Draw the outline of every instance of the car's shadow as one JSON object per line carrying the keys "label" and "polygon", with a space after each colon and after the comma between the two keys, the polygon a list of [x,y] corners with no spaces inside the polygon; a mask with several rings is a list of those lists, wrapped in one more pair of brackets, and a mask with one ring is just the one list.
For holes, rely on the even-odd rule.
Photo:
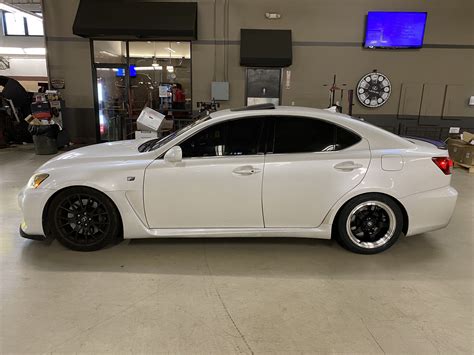
{"label": "car's shadow", "polygon": [[56,271],[151,273],[158,274],[235,276],[288,277],[306,277],[336,279],[392,279],[396,273],[398,279],[415,279],[427,273],[434,277],[441,277],[433,267],[433,260],[443,258],[443,248],[426,234],[413,237],[402,237],[391,249],[376,255],[360,255],[349,252],[340,247],[335,241],[291,238],[252,238],[146,239],[126,241],[99,251],[84,253],[72,251],[64,248],[56,241],[45,243],[26,240],[22,250],[22,261],[36,269]]}

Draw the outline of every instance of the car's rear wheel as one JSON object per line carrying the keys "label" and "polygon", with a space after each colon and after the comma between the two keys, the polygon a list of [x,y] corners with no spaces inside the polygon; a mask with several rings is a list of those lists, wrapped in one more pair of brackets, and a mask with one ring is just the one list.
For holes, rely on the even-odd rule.
{"label": "car's rear wheel", "polygon": [[403,214],[397,203],[389,197],[378,194],[367,194],[353,199],[344,205],[340,212],[337,222],[338,242],[347,249],[354,252],[364,254],[373,254],[381,252],[391,247],[398,240],[403,228]]}
{"label": "car's rear wheel", "polygon": [[73,187],[60,192],[55,196],[49,208],[48,212],[47,223],[52,235],[62,244],[71,249],[79,251],[92,251],[100,249],[108,244],[117,237],[120,231],[120,220],[118,212],[115,206],[109,198],[103,194],[93,189],[82,187]]}

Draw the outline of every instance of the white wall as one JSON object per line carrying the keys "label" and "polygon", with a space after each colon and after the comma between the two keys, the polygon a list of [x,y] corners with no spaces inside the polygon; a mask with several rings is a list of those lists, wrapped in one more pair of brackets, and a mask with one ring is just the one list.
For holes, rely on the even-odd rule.
{"label": "white wall", "polygon": [[12,77],[47,77],[46,58],[10,58],[9,60],[10,64],[10,68],[5,70],[0,70],[0,75]]}
{"label": "white wall", "polygon": [[[18,79],[22,79],[19,77],[36,77],[47,78],[47,71],[46,56],[42,55],[26,56],[28,55],[16,55],[0,54],[1,57],[5,57],[10,63],[10,68],[5,70],[0,70],[0,75],[14,77]],[[0,47],[29,48],[45,48],[45,44],[44,37],[24,36],[5,36],[3,32],[3,24],[0,17],[0,43]],[[14,1],[12,2],[28,11],[41,11],[41,4],[20,4]]]}

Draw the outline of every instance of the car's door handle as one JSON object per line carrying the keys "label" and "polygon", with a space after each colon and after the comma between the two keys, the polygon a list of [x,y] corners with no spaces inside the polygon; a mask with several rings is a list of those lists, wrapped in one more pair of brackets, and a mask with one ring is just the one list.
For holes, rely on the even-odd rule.
{"label": "car's door handle", "polygon": [[364,166],[361,164],[355,163],[352,161],[347,161],[334,165],[334,168],[339,170],[346,171],[350,171],[361,168]]}
{"label": "car's door handle", "polygon": [[243,175],[250,175],[258,173],[262,170],[249,165],[245,165],[247,166],[242,166],[235,169],[233,171],[234,174]]}

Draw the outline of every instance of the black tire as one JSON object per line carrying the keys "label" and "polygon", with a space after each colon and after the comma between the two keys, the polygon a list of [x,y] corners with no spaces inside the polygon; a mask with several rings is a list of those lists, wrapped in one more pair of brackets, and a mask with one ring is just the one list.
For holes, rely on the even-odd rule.
{"label": "black tire", "polygon": [[403,228],[403,214],[399,206],[394,200],[389,197],[384,195],[371,193],[356,197],[346,203],[340,211],[337,218],[335,231],[338,242],[345,248],[350,251],[361,254],[376,254],[388,249],[398,240]]}
{"label": "black tire", "polygon": [[52,201],[49,207],[47,217],[48,227],[52,236],[56,238],[62,245],[73,250],[80,251],[93,251],[101,249],[117,238],[121,230],[120,218],[118,210],[110,199],[102,193],[96,190],[85,187],[74,187],[62,191],[57,194]]}

